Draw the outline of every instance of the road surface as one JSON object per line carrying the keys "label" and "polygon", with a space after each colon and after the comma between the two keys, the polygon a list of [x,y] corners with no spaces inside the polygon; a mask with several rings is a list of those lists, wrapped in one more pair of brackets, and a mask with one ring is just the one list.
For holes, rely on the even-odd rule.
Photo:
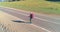
{"label": "road surface", "polygon": [[23,20],[14,16],[8,14],[2,11],[0,11],[0,32],[48,32],[44,30],[42,30],[42,29],[35,26],[29,23],[19,22],[18,21],[16,22],[12,20],[16,20],[23,21]]}
{"label": "road surface", "polygon": [[[35,16],[33,20],[31,21],[34,23],[31,23],[41,28],[43,28],[47,31],[56,32],[60,32],[60,17],[51,17],[47,15],[45,15],[35,14]],[[23,19],[25,21],[29,22],[29,17],[28,17],[30,12],[24,12],[20,10],[13,9],[0,7],[0,10],[7,13],[19,18]]]}
{"label": "road surface", "polygon": [[33,25],[29,23],[24,22],[26,23],[22,22],[17,22],[19,21],[16,22],[12,20],[16,20],[23,21],[23,20],[14,16],[8,14],[4,12],[0,11],[0,32],[48,32],[46,31],[45,31],[37,27],[36,27]]}

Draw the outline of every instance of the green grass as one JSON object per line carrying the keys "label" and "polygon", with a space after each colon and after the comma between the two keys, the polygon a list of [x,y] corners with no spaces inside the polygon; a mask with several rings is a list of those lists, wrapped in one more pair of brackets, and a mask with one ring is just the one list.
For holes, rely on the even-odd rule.
{"label": "green grass", "polygon": [[26,0],[24,1],[20,1],[16,2],[18,1],[14,2],[2,2],[1,1],[0,6],[4,6],[9,7],[20,9],[28,11],[32,11],[40,13],[53,14],[59,14],[60,16],[60,4],[55,2],[53,2],[42,0]]}

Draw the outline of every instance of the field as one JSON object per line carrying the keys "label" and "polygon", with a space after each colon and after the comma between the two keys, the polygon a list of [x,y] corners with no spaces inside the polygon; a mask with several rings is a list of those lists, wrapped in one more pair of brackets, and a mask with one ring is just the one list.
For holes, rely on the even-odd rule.
{"label": "field", "polygon": [[56,14],[60,15],[60,4],[56,2],[47,1],[45,0],[23,0],[25,1],[21,1],[9,2],[0,2],[0,6],[10,7],[19,9],[27,11],[33,11],[39,13],[52,14]]}

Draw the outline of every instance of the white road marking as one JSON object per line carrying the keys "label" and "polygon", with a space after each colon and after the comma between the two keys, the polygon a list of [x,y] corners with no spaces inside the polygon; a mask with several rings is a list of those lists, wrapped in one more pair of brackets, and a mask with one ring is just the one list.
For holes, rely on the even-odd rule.
{"label": "white road marking", "polygon": [[46,20],[41,18],[35,17],[37,19],[41,20],[52,23],[59,24],[60,24],[60,23],[58,23],[51,21]]}
{"label": "white road marking", "polygon": [[[33,24],[30,24],[38,28],[40,28],[48,32],[52,32],[46,29],[39,26]],[[15,12],[15,13],[18,13],[18,14],[25,15],[25,16],[29,16],[27,14],[22,14],[22,13]],[[46,20],[35,17],[36,18],[40,20],[46,21]],[[22,21],[25,21],[25,20],[22,20]],[[14,11],[13,11],[14,12]]]}
{"label": "white road marking", "polygon": [[[33,24],[30,24],[36,27],[40,28],[48,32],[52,32],[48,30],[39,26],[37,26]],[[34,17],[37,19],[45,21],[48,21],[48,20],[37,18],[39,17]],[[17,13],[23,15],[28,16],[27,14]],[[58,24],[59,23],[51,22],[52,23]],[[18,12],[14,12],[16,13]],[[49,22],[50,22],[51,21],[49,21]]]}
{"label": "white road marking", "polygon": [[36,25],[32,24],[30,25],[32,25],[43,30],[49,32],[53,32],[46,29]]}
{"label": "white road marking", "polygon": [[[35,17],[34,18],[41,20],[52,23],[59,24],[60,24],[60,23],[58,23],[51,21],[46,20],[41,18]],[[16,12],[14,13],[20,14],[25,16],[29,16],[29,15],[21,13]],[[13,12],[14,12],[14,11],[13,10]]]}
{"label": "white road marking", "polygon": [[29,12],[22,10],[17,9],[8,7],[2,6],[0,6],[1,7],[7,8],[11,9],[16,10],[23,12],[29,13]]}
{"label": "white road marking", "polygon": [[[46,20],[41,18],[35,17],[34,18],[41,20],[48,22],[55,23],[56,24],[60,24],[60,23],[58,23],[51,21]],[[29,15],[21,13],[19,13],[14,11],[10,11],[13,12],[14,12],[18,14],[24,15],[25,16],[29,16]],[[18,10],[19,9],[9,8],[10,9]],[[6,8],[8,8],[7,6]]]}

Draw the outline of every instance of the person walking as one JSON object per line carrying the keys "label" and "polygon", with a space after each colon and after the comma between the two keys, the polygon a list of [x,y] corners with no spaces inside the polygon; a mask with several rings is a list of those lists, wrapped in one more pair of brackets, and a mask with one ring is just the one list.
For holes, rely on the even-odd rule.
{"label": "person walking", "polygon": [[31,11],[30,16],[30,23],[32,23],[32,20],[34,16],[34,15]]}

